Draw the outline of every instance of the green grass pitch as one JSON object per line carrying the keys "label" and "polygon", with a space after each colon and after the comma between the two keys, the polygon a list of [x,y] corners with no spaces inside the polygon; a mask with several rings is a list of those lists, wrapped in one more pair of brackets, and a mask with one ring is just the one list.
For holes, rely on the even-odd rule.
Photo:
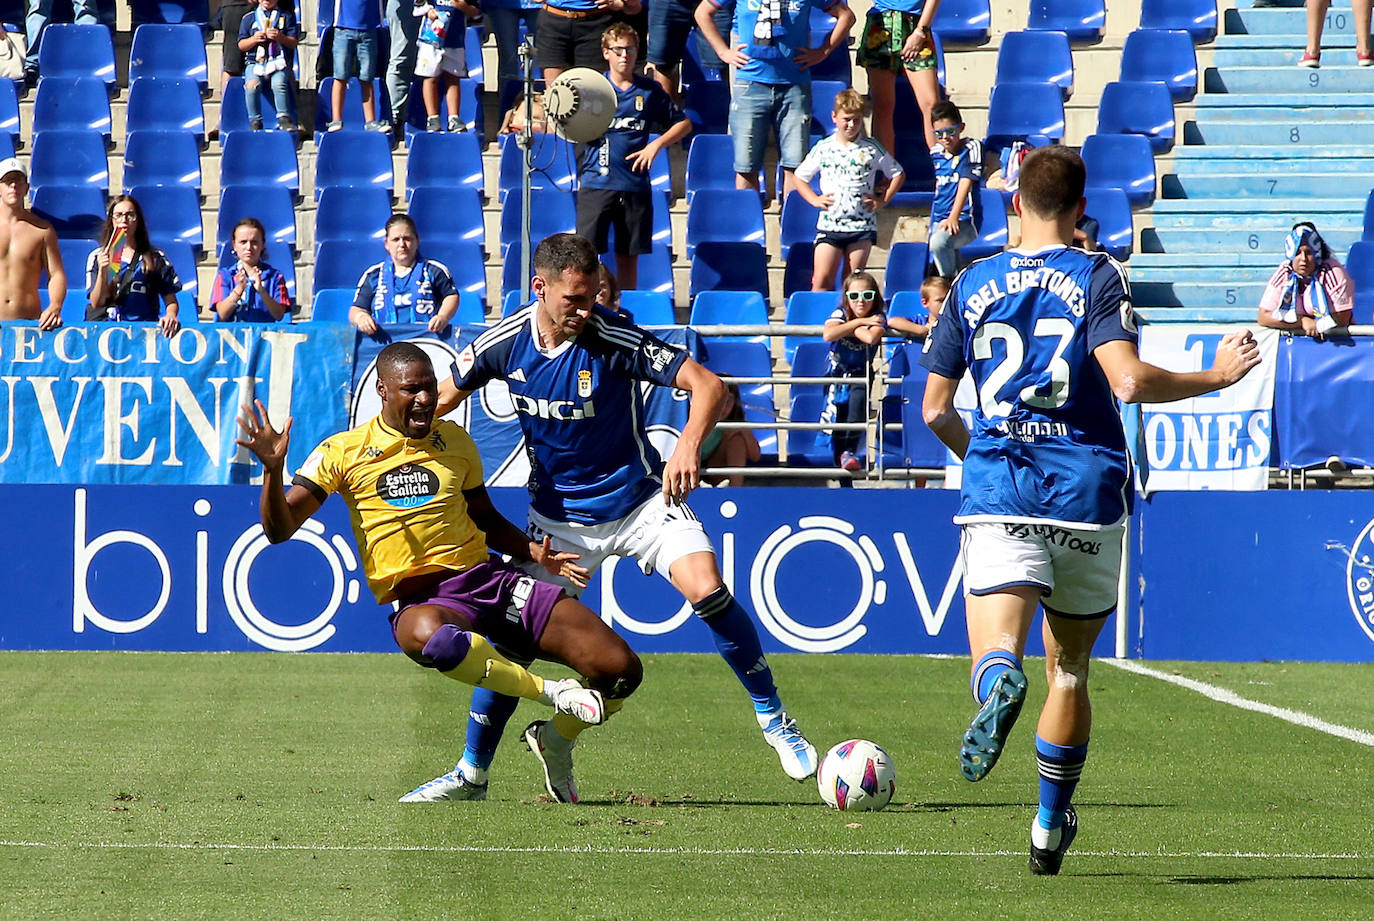
{"label": "green grass pitch", "polygon": [[[1044,679],[1031,662],[1032,699],[1000,765],[983,783],[969,784],[957,773],[956,745],[970,714],[966,659],[829,655],[772,657],[785,699],[819,748],[859,735],[887,747],[898,769],[898,796],[881,814],[843,814],[821,806],[814,784],[788,781],[756,728],[744,694],[716,656],[648,655],[645,684],[615,720],[584,735],[576,760],[584,805],[549,804],[518,731],[541,710],[523,703],[498,754],[487,803],[400,806],[396,797],[453,765],[461,750],[468,690],[391,655],[1,653],[0,658],[0,919],[558,919],[795,919],[1181,919],[1370,918],[1374,907],[1374,747],[1208,699],[1200,693],[1099,663],[1091,676],[1097,718],[1088,764],[1076,797],[1082,830],[1059,878],[1034,878],[1026,870],[1027,831],[1037,796],[1032,730]],[[1369,734],[1374,731],[1373,665],[1149,663],[1155,667]]]}

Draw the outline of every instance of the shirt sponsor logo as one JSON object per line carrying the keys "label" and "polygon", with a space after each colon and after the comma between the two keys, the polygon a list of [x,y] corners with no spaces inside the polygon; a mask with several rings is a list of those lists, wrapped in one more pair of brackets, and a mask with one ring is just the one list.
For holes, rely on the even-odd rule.
{"label": "shirt sponsor logo", "polygon": [[459,355],[456,364],[458,377],[465,377],[472,369],[475,363],[475,354],[471,345],[467,345]]}
{"label": "shirt sponsor logo", "polygon": [[572,401],[538,399],[512,392],[510,396],[512,403],[518,412],[539,418],[557,421],[578,421],[595,417],[594,404],[589,400],[579,405]]}
{"label": "shirt sponsor logo", "polygon": [[385,473],[378,479],[377,490],[379,497],[389,504],[399,508],[414,508],[433,500],[438,493],[440,484],[436,474],[424,467],[417,464],[406,464]]}

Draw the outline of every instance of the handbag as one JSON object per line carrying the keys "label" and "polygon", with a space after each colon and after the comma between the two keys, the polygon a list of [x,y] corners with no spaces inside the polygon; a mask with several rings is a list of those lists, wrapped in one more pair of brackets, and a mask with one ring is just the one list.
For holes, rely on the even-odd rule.
{"label": "handbag", "polygon": [[20,81],[24,79],[24,70],[26,51],[26,43],[25,36],[21,33],[10,32],[8,29],[0,28],[0,77],[7,78],[14,81]]}

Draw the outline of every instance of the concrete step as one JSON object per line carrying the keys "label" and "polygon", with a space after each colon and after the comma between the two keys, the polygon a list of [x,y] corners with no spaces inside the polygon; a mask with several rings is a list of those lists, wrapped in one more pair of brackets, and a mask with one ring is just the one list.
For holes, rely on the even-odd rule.
{"label": "concrete step", "polygon": [[1212,145],[1224,147],[1249,146],[1275,146],[1288,143],[1299,149],[1302,145],[1326,145],[1355,142],[1374,145],[1374,121],[1355,122],[1330,115],[1320,121],[1316,115],[1279,119],[1286,114],[1276,110],[1271,115],[1271,120],[1263,121],[1256,119],[1234,120],[1215,120],[1210,116],[1183,123],[1183,139],[1185,145]]}
{"label": "concrete step", "polygon": [[1233,67],[1222,71],[1210,66],[1204,70],[1203,87],[1205,93],[1293,93],[1305,91],[1368,93],[1374,86],[1374,69],[1349,66],[1325,66],[1319,69],[1274,66],[1270,67]]}
{"label": "concrete step", "polygon": [[1154,207],[1154,214],[1157,221],[1198,216],[1223,218],[1228,217],[1264,217],[1271,214],[1292,212],[1312,215],[1331,214],[1362,214],[1366,198],[1355,198],[1272,197],[1261,202],[1246,200],[1228,200],[1222,199],[1201,201],[1181,199],[1157,201]]}
{"label": "concrete step", "polygon": [[[1154,213],[1154,227],[1183,230],[1208,230],[1228,233],[1240,237],[1280,226],[1286,232],[1294,223],[1304,220],[1313,221],[1323,232],[1332,227],[1360,227],[1362,223],[1362,210],[1335,212],[1323,212],[1299,208],[1232,213],[1215,213],[1205,210],[1188,213]],[[1236,249],[1253,248],[1234,242],[1220,249]],[[1185,203],[1191,200],[1160,200],[1155,204],[1170,204]],[[1248,200],[1250,204],[1259,205],[1257,200]]]}
{"label": "concrete step", "polygon": [[[1229,9],[1224,11],[1223,29],[1226,34],[1255,34],[1295,36],[1300,43],[1306,33],[1306,11],[1302,8],[1289,8]],[[1354,35],[1354,18],[1348,5],[1341,8],[1334,7],[1328,10],[1324,27],[1324,35]]]}
{"label": "concrete step", "polygon": [[[1175,163],[1192,160],[1234,159],[1252,161],[1275,161],[1294,160],[1311,161],[1316,165],[1318,161],[1338,161],[1370,158],[1374,153],[1368,146],[1353,145],[1301,148],[1296,149],[1290,144],[1280,145],[1257,145],[1238,148],[1222,148],[1203,145],[1191,145],[1175,146],[1171,154]],[[1262,168],[1265,163],[1256,163]]]}
{"label": "concrete step", "polygon": [[1294,171],[1286,174],[1257,175],[1253,173],[1167,174],[1160,178],[1161,197],[1168,199],[1221,199],[1243,198],[1247,199],[1310,196],[1318,198],[1343,196],[1366,181],[1374,187],[1374,173],[1364,172],[1357,178],[1348,173],[1320,173],[1316,174]]}
{"label": "concrete step", "polygon": [[[1227,108],[1250,107],[1262,109],[1276,108],[1294,110],[1312,107],[1316,101],[1309,91],[1285,92],[1265,94],[1217,94],[1197,96],[1190,104],[1193,109],[1199,111],[1211,108]],[[1374,92],[1352,92],[1327,95],[1320,98],[1320,107],[1326,109],[1363,109],[1374,105]],[[1179,117],[1191,117],[1192,113],[1186,105],[1178,108]]]}
{"label": "concrete step", "polygon": [[1133,282],[1131,286],[1132,302],[1147,306],[1224,307],[1250,307],[1253,316],[1265,287],[1264,281],[1257,283],[1187,282]]}
{"label": "concrete step", "polygon": [[1133,290],[1138,283],[1160,284],[1171,283],[1203,284],[1208,283],[1219,285],[1266,283],[1278,264],[1278,260],[1271,258],[1272,264],[1227,267],[1207,266],[1175,266],[1155,265],[1143,266],[1132,264],[1130,274]]}
{"label": "concrete step", "polygon": [[[1235,229],[1154,227],[1142,230],[1139,250],[1143,253],[1167,253],[1174,254],[1235,252],[1267,254],[1277,262],[1283,251],[1284,242],[1293,223],[1306,217],[1298,214],[1285,222],[1276,218],[1263,229],[1254,229],[1239,234]],[[1355,223],[1336,224],[1318,221],[1323,237],[1334,252],[1346,252],[1352,244],[1361,238],[1362,228]]]}
{"label": "concrete step", "polygon": [[[1279,48],[1266,47],[1226,49],[1220,48],[1216,50],[1212,63],[1217,69],[1226,70],[1237,67],[1280,66],[1297,66],[1304,52],[1303,41],[1299,40],[1292,45]],[[1321,57],[1322,70],[1332,67],[1352,67],[1357,66],[1353,35],[1347,39],[1348,47],[1332,47],[1323,35],[1323,45]]]}
{"label": "concrete step", "polygon": [[[1368,120],[1359,118],[1360,113],[1351,107],[1325,105],[1325,97],[1315,100],[1309,93],[1300,105],[1284,105],[1280,104],[1260,105],[1250,104],[1250,100],[1238,105],[1208,105],[1182,116],[1175,116],[1181,120],[1212,124],[1248,124],[1263,123],[1303,125],[1336,123],[1343,124],[1359,123]],[[1220,101],[1239,100],[1236,96],[1223,95],[1207,98]],[[1374,106],[1374,94],[1351,94],[1367,96]]]}
{"label": "concrete step", "polygon": [[1282,255],[1257,252],[1225,252],[1169,253],[1141,252],[1134,255],[1131,260],[1132,277],[1140,270],[1147,270],[1179,268],[1215,270],[1219,268],[1244,267],[1250,270],[1264,269],[1270,273],[1278,264]]}
{"label": "concrete step", "polygon": [[[1310,156],[1311,150],[1294,150],[1291,156],[1283,158],[1248,158],[1243,156],[1244,148],[1232,148],[1232,156],[1207,159],[1177,158],[1157,164],[1160,173],[1197,177],[1245,174],[1255,178],[1266,178],[1297,176],[1326,177],[1357,176],[1356,186],[1365,177],[1374,177],[1374,156],[1345,159],[1319,158]],[[1196,149],[1176,147],[1176,151]]]}
{"label": "concrete step", "polygon": [[1250,307],[1193,307],[1137,305],[1136,318],[1152,324],[1167,323],[1246,323],[1255,322],[1256,310]]}
{"label": "concrete step", "polygon": [[[1280,34],[1220,34],[1211,47],[1215,52],[1241,50],[1286,49],[1294,44],[1289,36]],[[1345,34],[1335,34],[1324,31],[1322,45],[1324,50],[1354,48],[1356,43],[1353,31]],[[1299,36],[1298,47],[1305,39],[1305,34]]]}

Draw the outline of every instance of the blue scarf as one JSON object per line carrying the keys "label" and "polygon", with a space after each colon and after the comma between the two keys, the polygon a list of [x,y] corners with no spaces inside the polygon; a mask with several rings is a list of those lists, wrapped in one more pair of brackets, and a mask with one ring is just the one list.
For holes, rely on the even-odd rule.
{"label": "blue scarf", "polygon": [[393,260],[388,259],[383,262],[373,298],[372,309],[373,318],[384,325],[418,320],[422,316],[427,318],[435,315],[436,309],[433,299],[431,280],[427,262],[422,256],[418,256],[409,276],[412,280],[419,273],[414,296],[410,305],[411,317],[399,318],[394,298],[396,287],[396,274]]}
{"label": "blue scarf", "polygon": [[[1297,322],[1304,296],[1313,317],[1322,325],[1323,320],[1330,324],[1330,305],[1321,281],[1324,245],[1322,237],[1311,227],[1298,227],[1291,231],[1285,241],[1285,264],[1281,267],[1287,271],[1287,286],[1279,307],[1273,312],[1276,318],[1287,323]],[[1302,245],[1307,245],[1312,253],[1316,266],[1311,276],[1298,275],[1292,268],[1292,263]]]}
{"label": "blue scarf", "polygon": [[[253,73],[260,77],[265,77],[275,72],[287,69],[283,49],[275,42],[269,42],[256,48],[256,61],[252,66]],[[280,10],[264,11],[260,6],[254,13],[254,31],[263,31],[268,28],[281,28],[284,23],[284,15]]]}

